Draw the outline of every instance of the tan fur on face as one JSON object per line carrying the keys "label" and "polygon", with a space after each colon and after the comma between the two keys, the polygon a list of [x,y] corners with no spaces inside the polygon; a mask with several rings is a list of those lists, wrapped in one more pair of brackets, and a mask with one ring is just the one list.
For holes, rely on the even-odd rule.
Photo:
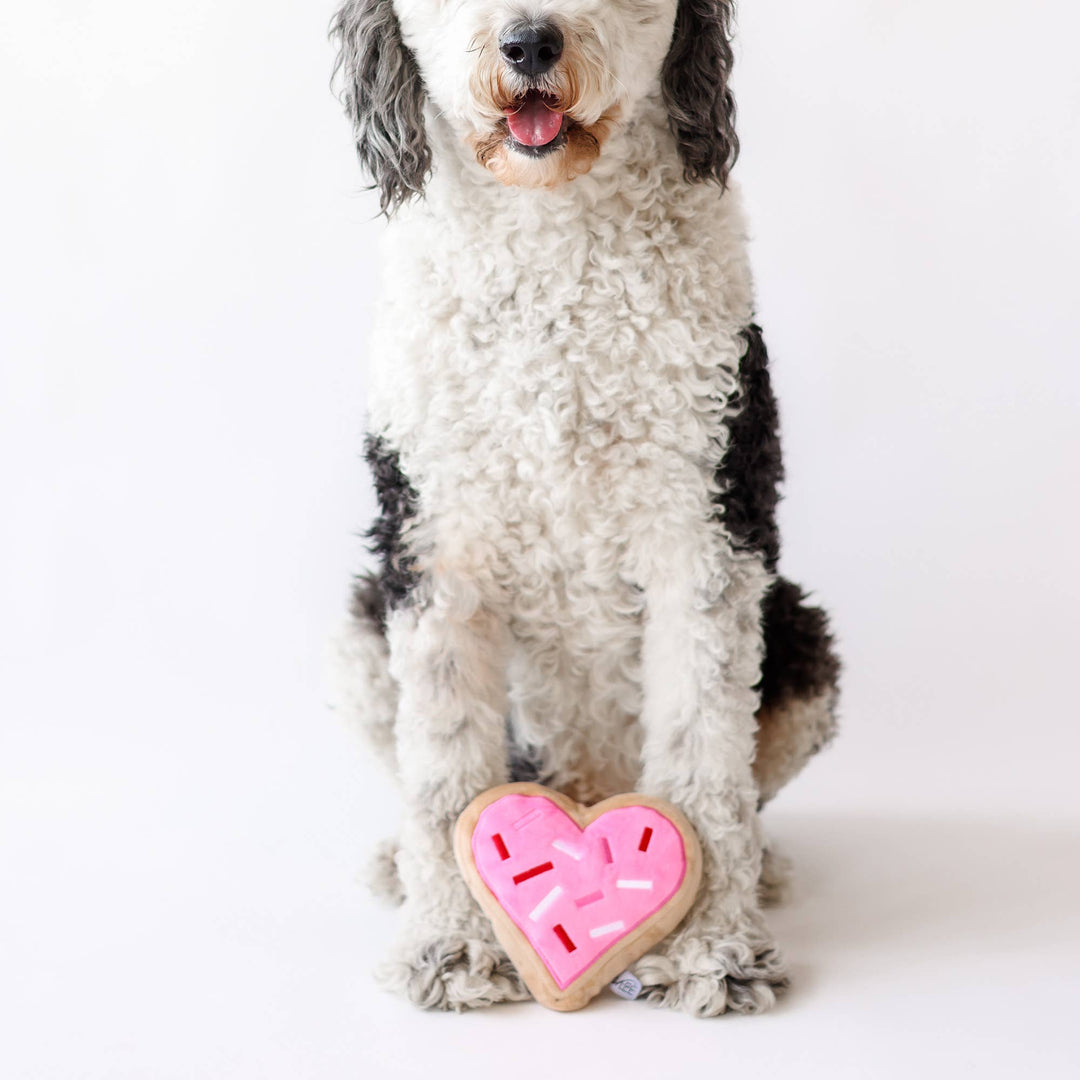
{"label": "tan fur on face", "polygon": [[565,141],[561,148],[539,158],[533,158],[514,151],[509,144],[505,121],[500,122],[500,128],[483,138],[474,136],[472,141],[479,163],[487,168],[502,184],[535,188],[550,188],[558,186],[588,172],[599,155],[603,144],[615,122],[615,117],[603,116],[594,124],[586,128],[571,120],[564,133]]}
{"label": "tan fur on face", "polygon": [[[616,87],[589,35],[566,34],[562,57],[553,70],[533,83],[524,84],[504,63],[494,38],[478,43],[478,60],[471,79],[471,88],[478,110],[490,126],[468,138],[479,162],[504,184],[534,188],[552,188],[584,174],[591,168],[616,122],[621,107],[613,102]],[[553,98],[553,108],[565,114],[564,146],[539,158],[516,152],[509,144],[505,110],[514,106],[527,88],[535,89]]]}

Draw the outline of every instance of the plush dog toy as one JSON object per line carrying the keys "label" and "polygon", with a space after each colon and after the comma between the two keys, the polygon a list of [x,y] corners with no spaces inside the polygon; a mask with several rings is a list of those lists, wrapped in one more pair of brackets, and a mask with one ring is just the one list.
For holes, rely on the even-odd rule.
{"label": "plush dog toy", "polygon": [[696,897],[701,875],[701,852],[692,828],[682,813],[663,800],[632,794],[617,795],[589,808],[535,783],[515,783],[497,787],[477,797],[459,818],[455,831],[455,856],[466,882],[535,999],[560,1012],[581,1008],[618,974],[676,927]]}

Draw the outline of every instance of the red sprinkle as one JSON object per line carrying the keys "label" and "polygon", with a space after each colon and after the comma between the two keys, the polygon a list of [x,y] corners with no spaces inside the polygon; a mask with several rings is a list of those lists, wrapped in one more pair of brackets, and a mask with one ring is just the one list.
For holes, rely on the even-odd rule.
{"label": "red sprinkle", "polygon": [[549,861],[518,874],[513,877],[514,884],[519,884],[538,875],[553,869],[553,863]]}
{"label": "red sprinkle", "polygon": [[554,932],[569,953],[576,950],[576,946],[567,933],[562,924],[556,924],[553,928]]}

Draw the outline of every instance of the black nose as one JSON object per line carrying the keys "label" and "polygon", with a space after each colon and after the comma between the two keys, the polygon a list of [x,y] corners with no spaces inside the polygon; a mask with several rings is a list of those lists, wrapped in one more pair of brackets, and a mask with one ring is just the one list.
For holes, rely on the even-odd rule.
{"label": "black nose", "polygon": [[550,23],[517,23],[507,28],[500,37],[499,48],[510,67],[526,76],[539,76],[550,70],[558,60],[563,50],[563,36],[557,27]]}

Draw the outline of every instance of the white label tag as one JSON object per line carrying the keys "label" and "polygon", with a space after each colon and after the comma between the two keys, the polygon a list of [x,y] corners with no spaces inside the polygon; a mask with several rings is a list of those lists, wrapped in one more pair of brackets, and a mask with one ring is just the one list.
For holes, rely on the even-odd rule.
{"label": "white label tag", "polygon": [[611,990],[617,995],[627,1000],[634,1000],[642,993],[642,983],[629,971],[624,971],[609,984]]}

